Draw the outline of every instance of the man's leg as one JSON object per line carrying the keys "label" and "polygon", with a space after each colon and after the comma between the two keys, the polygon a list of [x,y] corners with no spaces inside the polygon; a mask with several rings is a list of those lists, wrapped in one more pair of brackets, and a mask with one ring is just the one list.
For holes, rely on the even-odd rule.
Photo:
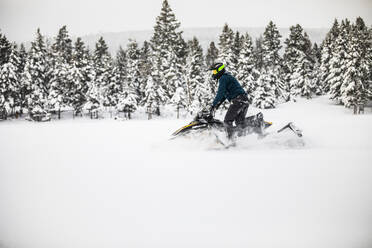
{"label": "man's leg", "polygon": [[233,126],[233,122],[235,121],[238,127],[245,124],[244,123],[245,115],[246,115],[248,108],[248,101],[246,102],[245,100],[246,96],[242,95],[233,100],[225,116],[225,117],[224,121],[227,133],[228,138],[230,139],[232,138],[236,128]]}
{"label": "man's leg", "polygon": [[240,136],[244,134],[244,130],[246,127],[246,120],[245,120],[249,105],[249,103],[248,99],[246,95],[239,95],[236,100],[240,103],[240,110],[235,120],[236,125],[239,133],[237,134]]}

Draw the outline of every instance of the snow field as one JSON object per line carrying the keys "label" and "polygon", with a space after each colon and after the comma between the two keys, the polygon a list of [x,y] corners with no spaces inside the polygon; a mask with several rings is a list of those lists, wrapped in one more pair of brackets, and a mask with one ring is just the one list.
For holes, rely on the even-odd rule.
{"label": "snow field", "polygon": [[[342,107],[332,105],[323,97],[308,101],[303,99],[296,103],[281,104],[277,109],[263,111],[266,120],[273,121],[272,132],[292,120],[305,132],[302,141],[290,134],[276,135],[260,140],[253,136],[239,140],[236,148],[225,150],[215,150],[212,141],[205,136],[203,140],[182,139],[169,141],[170,134],[191,120],[134,120],[128,121],[100,120],[64,120],[47,123],[34,123],[19,121],[0,122],[0,247],[30,248],[59,247],[63,248],[104,247],[232,247],[293,248],[297,247],[312,248],[368,248],[372,246],[372,172],[371,111],[367,109],[365,115],[355,116]],[[258,109],[250,109],[250,114],[255,114]]]}

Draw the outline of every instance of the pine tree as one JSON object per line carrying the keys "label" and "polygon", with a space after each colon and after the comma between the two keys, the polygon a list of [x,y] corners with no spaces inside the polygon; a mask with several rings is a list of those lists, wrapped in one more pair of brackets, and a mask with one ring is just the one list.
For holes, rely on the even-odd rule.
{"label": "pine tree", "polygon": [[149,42],[145,41],[144,42],[142,48],[141,47],[140,52],[139,67],[141,82],[141,94],[138,99],[141,99],[140,103],[142,106],[144,102],[143,100],[145,97],[145,84],[148,77],[151,73],[151,61],[150,63],[151,55],[151,47]]}
{"label": "pine tree", "polygon": [[66,26],[63,26],[59,31],[55,41],[52,46],[52,63],[50,69],[49,75],[51,76],[50,83],[48,98],[48,103],[50,110],[57,111],[58,113],[58,118],[60,119],[61,109],[68,106],[71,106],[71,98],[70,94],[73,84],[71,77],[71,72],[72,66],[71,62],[72,58],[72,41],[69,36]]}
{"label": "pine tree", "polygon": [[281,63],[281,58],[279,54],[280,48],[281,50],[280,38],[282,37],[279,32],[279,31],[276,26],[271,20],[268,25],[265,29],[263,38],[262,43],[263,63],[266,68],[271,67],[279,67]]}
{"label": "pine tree", "polygon": [[255,61],[254,57],[252,39],[247,32],[242,38],[242,46],[237,65],[238,71],[237,77],[238,81],[242,84],[242,87],[246,90],[250,103],[253,101],[254,93],[256,87],[256,83],[254,75],[260,74],[255,68]]}
{"label": "pine tree", "polygon": [[229,68],[229,71],[233,73],[235,75],[237,75],[238,71],[238,62],[240,54],[242,47],[242,37],[238,31],[236,32],[235,32],[233,41],[232,46],[232,64]]}
{"label": "pine tree", "polygon": [[135,90],[130,83],[131,82],[125,81],[123,82],[119,81],[119,77],[114,78],[118,81],[113,85],[117,88],[112,92],[116,92],[112,94],[113,99],[116,99],[117,103],[116,106],[116,110],[120,112],[124,112],[128,119],[131,119],[131,115],[135,112],[138,107],[138,95]]}
{"label": "pine tree", "polygon": [[58,56],[62,57],[63,61],[66,61],[66,63],[70,63],[72,58],[72,51],[73,47],[72,45],[72,41],[68,33],[67,28],[66,26],[63,26],[59,31],[54,43],[52,46],[53,53]]}
{"label": "pine tree", "polygon": [[313,44],[312,51],[312,56],[313,60],[317,61],[315,62],[318,63],[320,64],[321,60],[321,49],[316,42]]}
{"label": "pine tree", "polygon": [[265,29],[263,38],[262,43],[262,58],[263,66],[266,71],[271,71],[271,75],[276,78],[273,81],[273,86],[275,89],[275,94],[277,99],[283,97],[283,91],[284,87],[282,71],[282,60],[279,54],[281,48],[280,41],[281,36],[275,24],[271,20],[268,25]]}
{"label": "pine tree", "polygon": [[19,54],[19,61],[18,72],[20,79],[20,99],[19,97],[20,114],[22,114],[24,109],[27,107],[26,92],[27,94],[27,85],[25,84],[24,77],[23,78],[26,63],[28,55],[24,46],[23,43],[20,45]]}
{"label": "pine tree", "polygon": [[155,113],[159,116],[160,114],[160,107],[163,103],[165,100],[165,93],[163,89],[160,85],[156,84],[155,80],[153,78],[154,76],[157,77],[156,71],[152,71],[152,72],[148,77],[146,81],[145,94],[144,105],[147,109],[148,117],[150,120],[152,118],[152,114]]}
{"label": "pine tree", "polygon": [[311,56],[311,49],[312,45],[306,33],[303,34],[303,30],[301,26],[297,24],[298,25],[290,27],[290,35],[285,42],[286,46],[284,56],[284,65],[286,88],[288,95],[287,102],[297,96],[305,96],[309,98],[311,97],[313,85],[314,85],[313,74],[313,62]]}
{"label": "pine tree", "polygon": [[181,74],[182,70],[178,67],[180,66],[177,62],[177,58],[175,54],[171,52],[168,52],[166,56],[167,59],[164,59],[162,63],[163,63],[165,69],[164,70],[162,74],[162,75],[164,82],[163,87],[166,93],[166,103],[169,103],[170,100],[173,96],[177,88],[181,86],[181,82],[182,80],[183,74]]}
{"label": "pine tree", "polygon": [[58,114],[58,118],[60,119],[61,108],[67,107],[67,101],[66,96],[68,88],[67,89],[67,84],[70,83],[70,68],[69,64],[65,63],[61,61],[61,57],[55,57],[56,61],[55,62],[51,72],[52,76],[49,89],[48,90],[48,109],[52,111],[56,111]]}
{"label": "pine tree", "polygon": [[117,75],[117,79],[120,86],[119,91],[119,99],[123,91],[123,89],[126,83],[127,77],[127,64],[128,64],[126,51],[120,46],[118,51],[116,55],[115,64],[115,70]]}
{"label": "pine tree", "polygon": [[76,42],[74,44],[72,54],[72,64],[71,75],[72,86],[69,93],[70,101],[72,106],[74,110],[74,114],[78,114],[82,112],[82,109],[87,100],[88,85],[93,81],[95,76],[89,52],[81,38],[77,38]]}
{"label": "pine tree", "polygon": [[[263,67],[263,37],[261,36],[257,38],[255,42],[254,52],[253,52],[255,60],[255,68],[260,72]],[[257,79],[258,77],[254,78]],[[257,76],[259,76],[258,74]]]}
{"label": "pine tree", "polygon": [[24,78],[24,82],[27,88],[26,96],[28,109],[28,112],[31,116],[35,114],[43,114],[47,110],[47,106],[48,86],[49,85],[48,76],[49,66],[47,58],[47,53],[44,38],[40,32],[40,29],[38,29],[35,41],[32,42],[30,52],[25,67]]}
{"label": "pine tree", "polygon": [[6,111],[8,116],[16,113],[16,107],[18,112],[20,112],[20,75],[18,72],[18,67],[20,62],[15,47],[13,47],[7,63],[0,66],[0,111]]}
{"label": "pine tree", "polygon": [[219,51],[215,45],[216,44],[212,41],[209,46],[206,57],[206,63],[207,67],[209,67],[214,64],[216,63],[218,57]]}
{"label": "pine tree", "polygon": [[291,93],[294,96],[304,96],[308,98],[308,99],[312,97],[312,92],[315,87],[314,85],[316,81],[315,81],[313,72],[314,68],[314,62],[311,56],[312,50],[312,45],[308,36],[307,33],[304,33],[303,40],[300,44],[301,44],[299,48],[297,60],[293,68],[293,72],[290,77]]}
{"label": "pine tree", "polygon": [[337,19],[336,18],[331,29],[327,34],[325,39],[324,40],[321,45],[321,50],[320,69],[319,67],[320,73],[319,78],[322,89],[323,87],[323,92],[329,92],[330,88],[330,84],[328,81],[329,76],[330,72],[330,61],[333,56],[334,48],[336,40],[339,35],[339,24]]}
{"label": "pine tree", "polygon": [[346,50],[344,54],[344,70],[342,70],[342,83],[340,87],[340,99],[345,106],[348,107],[355,105],[363,105],[367,102],[368,94],[368,62],[367,58],[368,36],[368,30],[361,18],[357,18],[355,25],[352,25],[350,30],[346,35]]}
{"label": "pine tree", "polygon": [[353,33],[350,38],[350,42],[348,42],[348,52],[345,56],[345,65],[346,71],[343,72],[341,81],[342,83],[340,87],[340,96],[339,98],[346,107],[350,107],[356,104],[365,104],[367,100],[365,86],[363,80],[363,70],[361,67],[361,60],[363,59],[358,48],[358,38],[356,37],[356,33]]}
{"label": "pine tree", "polygon": [[90,83],[88,92],[87,93],[87,101],[83,108],[83,109],[87,110],[92,113],[96,113],[104,107],[110,107],[110,102],[107,93],[109,93],[109,87],[111,82],[112,76],[113,62],[111,56],[108,51],[108,48],[105,41],[101,36],[96,44],[93,56],[94,74],[94,80]]}
{"label": "pine tree", "polygon": [[141,77],[140,65],[141,53],[137,43],[135,40],[130,40],[127,47],[126,56],[127,63],[126,67],[126,71],[127,75],[126,79],[128,86],[132,88],[137,96],[138,101],[139,101],[143,100],[138,98],[143,95],[144,95],[144,84]]}
{"label": "pine tree", "polygon": [[206,80],[204,75],[205,71],[204,69],[205,67],[203,57],[203,51],[196,37],[189,43],[189,50],[188,57],[186,65],[186,79],[188,103],[188,109],[189,113],[193,114],[208,106],[210,105],[211,99],[210,86],[208,80]]}
{"label": "pine tree", "polygon": [[187,96],[183,87],[178,87],[176,90],[175,94],[173,96],[170,100],[170,104],[175,106],[176,108],[177,115],[177,119],[179,118],[180,114],[180,110],[186,108]]}
{"label": "pine tree", "polygon": [[276,102],[275,89],[273,86],[273,80],[276,80],[276,78],[271,72],[267,72],[264,68],[261,72],[259,79],[258,77],[257,87],[255,93],[254,99],[253,100],[253,104],[257,107],[262,109],[275,108]]}
{"label": "pine tree", "polygon": [[144,106],[146,107],[148,115],[148,119],[152,119],[153,110],[156,105],[156,103],[158,99],[158,88],[159,88],[155,83],[150,73],[146,82],[145,93]]}
{"label": "pine tree", "polygon": [[321,62],[321,51],[320,47],[318,47],[317,43],[314,43],[311,50],[311,54],[310,56],[313,62],[313,68],[312,72],[313,76],[312,90],[310,90],[318,96],[324,94],[323,89],[323,85],[321,82],[321,68],[320,70]]}
{"label": "pine tree", "polygon": [[225,64],[229,71],[230,72],[234,75],[236,75],[235,71],[234,70],[234,54],[233,50],[234,38],[234,33],[226,23],[223,28],[222,33],[219,37],[219,49],[218,62],[221,62]]}
{"label": "pine tree", "polygon": [[154,70],[158,71],[157,75],[152,74],[153,80],[163,88],[166,93],[166,97],[165,101],[168,102],[175,92],[178,83],[181,79],[183,74],[182,67],[184,63],[185,49],[186,45],[182,37],[182,32],[176,30],[180,27],[180,23],[177,20],[172,10],[169,5],[167,0],[164,0],[162,6],[161,13],[157,18],[153,36],[151,40],[152,54],[152,62],[154,65]]}
{"label": "pine tree", "polygon": [[367,49],[366,58],[368,65],[368,86],[368,91],[369,99],[372,100],[372,26],[369,30],[368,34],[368,38],[367,39],[368,43]]}
{"label": "pine tree", "polygon": [[204,83],[203,81],[202,72],[204,67],[203,60],[203,52],[202,48],[199,43],[198,39],[194,36],[193,40],[189,41],[189,50],[188,55],[186,61],[186,76],[185,80],[186,84],[186,92],[187,98],[185,104],[190,109],[191,105],[194,100],[199,101],[199,97],[195,95],[195,91],[198,85]]}
{"label": "pine tree", "polygon": [[3,35],[0,31],[0,66],[8,62],[10,54],[11,54],[12,47],[10,42],[8,40],[5,35]]}
{"label": "pine tree", "polygon": [[345,70],[346,72],[347,67],[346,63],[345,56],[347,56],[348,50],[348,43],[350,38],[350,34],[351,26],[349,20],[346,19],[342,21],[340,29],[340,33],[337,38],[332,52],[332,56],[329,62],[329,74],[327,78],[327,82],[329,83],[330,87],[330,99],[335,101],[342,104],[341,93],[341,89],[343,74]]}

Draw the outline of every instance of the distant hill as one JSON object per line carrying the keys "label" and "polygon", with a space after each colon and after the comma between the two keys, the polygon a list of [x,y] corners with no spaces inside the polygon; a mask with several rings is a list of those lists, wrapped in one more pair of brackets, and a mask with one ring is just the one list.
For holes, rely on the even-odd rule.
{"label": "distant hill", "polygon": [[[153,33],[153,30],[146,30],[144,31],[131,31],[111,33],[103,33],[87,35],[81,37],[86,44],[90,49],[94,49],[96,43],[101,36],[103,37],[109,47],[110,53],[114,55],[121,45],[125,49],[129,39],[134,39],[142,45],[145,40],[149,41]],[[196,36],[201,44],[205,52],[211,41],[217,42],[218,38],[222,31],[222,28],[215,28],[189,28],[183,29],[183,37],[185,40],[189,40]],[[320,44],[329,30],[325,28],[304,28],[313,43],[315,42]],[[254,40],[264,33],[264,27],[260,28],[248,28],[242,27],[240,28],[232,28],[234,31],[238,31],[242,34],[248,32],[253,39]],[[282,43],[288,37],[289,33],[289,28],[279,28],[280,33],[282,36]]]}

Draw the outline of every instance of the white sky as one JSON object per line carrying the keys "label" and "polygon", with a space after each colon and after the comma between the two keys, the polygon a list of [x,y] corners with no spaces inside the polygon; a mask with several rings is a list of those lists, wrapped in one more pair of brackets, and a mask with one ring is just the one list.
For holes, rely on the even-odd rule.
{"label": "white sky", "polygon": [[[161,6],[162,0],[58,0],[0,0],[0,31],[5,34],[9,40],[18,42],[33,40],[38,26],[43,34],[50,36],[55,35],[61,26],[66,25],[70,34],[79,36],[87,34],[103,32],[116,32],[134,30],[151,30],[155,23],[155,18],[159,15]],[[177,18],[181,23],[181,28],[196,27],[222,27],[226,22],[232,27],[265,27],[270,19],[280,27],[288,27],[298,23],[305,27],[331,27],[334,18],[348,18],[354,21],[357,16],[361,16],[368,26],[372,25],[372,0],[248,0],[168,0],[171,7],[175,13]]]}

